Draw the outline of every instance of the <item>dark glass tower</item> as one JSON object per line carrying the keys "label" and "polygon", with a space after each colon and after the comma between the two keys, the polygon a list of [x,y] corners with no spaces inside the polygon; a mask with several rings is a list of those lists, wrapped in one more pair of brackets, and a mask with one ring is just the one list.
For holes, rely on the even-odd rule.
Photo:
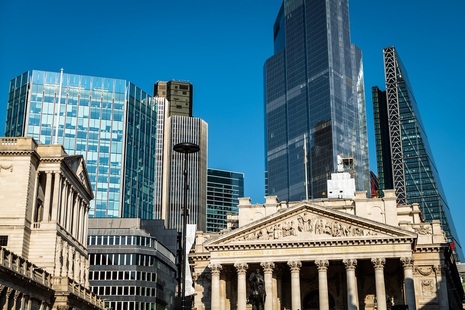
{"label": "dark glass tower", "polygon": [[425,219],[429,221],[439,220],[450,242],[453,242],[460,261],[464,259],[462,250],[450,211],[428,141],[413,92],[404,67],[394,47],[388,47],[383,50],[385,71],[386,91],[380,91],[377,86],[372,88],[372,94],[374,111],[376,146],[380,190],[389,189],[395,189],[398,203],[418,203]]}
{"label": "dark glass tower", "polygon": [[29,136],[44,144],[61,143],[69,154],[79,154],[84,156],[95,198],[91,203],[89,217],[139,217],[153,220],[154,186],[156,127],[156,106],[150,95],[129,81],[117,79],[64,73],[33,70],[26,72],[11,80],[8,100],[5,136]]}
{"label": "dark glass tower", "polygon": [[356,190],[370,191],[363,70],[361,52],[350,40],[348,0],[284,0],[274,25],[274,55],[265,62],[265,123],[266,145],[267,195],[276,195],[282,200],[297,200],[326,197],[327,183],[331,173],[337,171],[337,156],[343,157],[346,169],[356,179]]}
{"label": "dark glass tower", "polygon": [[239,198],[244,197],[244,174],[242,173],[215,169],[209,168],[207,172],[207,232],[218,232],[227,227],[227,214],[238,214],[238,208]]}

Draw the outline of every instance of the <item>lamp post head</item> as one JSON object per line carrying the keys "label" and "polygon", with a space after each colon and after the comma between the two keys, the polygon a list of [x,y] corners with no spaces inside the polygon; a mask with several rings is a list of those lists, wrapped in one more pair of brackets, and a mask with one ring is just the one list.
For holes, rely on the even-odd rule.
{"label": "lamp post head", "polygon": [[186,154],[189,153],[195,153],[199,151],[200,149],[200,147],[196,144],[188,142],[184,142],[174,145],[173,150],[177,152]]}

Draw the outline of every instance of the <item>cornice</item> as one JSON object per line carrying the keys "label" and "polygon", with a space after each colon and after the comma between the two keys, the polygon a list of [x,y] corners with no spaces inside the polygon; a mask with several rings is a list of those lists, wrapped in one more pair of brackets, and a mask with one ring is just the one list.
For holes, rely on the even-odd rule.
{"label": "cornice", "polygon": [[223,244],[217,244],[205,245],[205,249],[210,252],[219,251],[244,250],[282,249],[289,249],[315,247],[324,247],[361,246],[382,245],[413,244],[415,238],[405,237],[393,238],[365,239],[349,239],[327,240],[283,241],[275,240],[278,242],[266,243],[253,243],[249,242],[245,243]]}

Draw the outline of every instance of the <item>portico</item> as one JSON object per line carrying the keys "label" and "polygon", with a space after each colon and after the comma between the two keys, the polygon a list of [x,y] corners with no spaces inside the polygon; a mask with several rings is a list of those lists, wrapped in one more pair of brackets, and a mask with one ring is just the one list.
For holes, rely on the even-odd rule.
{"label": "portico", "polygon": [[[304,202],[284,206],[276,204],[276,212],[257,216],[257,211],[267,213],[270,203],[261,209],[257,205],[249,208],[247,218],[253,213],[257,218],[236,229],[214,236],[198,233],[195,250],[190,256],[194,261],[194,273],[196,294],[194,306],[198,309],[251,309],[247,303],[249,275],[258,268],[264,276],[266,296],[265,310],[287,309],[291,310],[316,309],[377,309],[382,310],[394,305],[408,305],[410,309],[416,309],[423,298],[417,298],[418,291],[423,289],[424,281],[415,280],[415,266],[440,265],[444,268],[440,247],[435,248],[435,260],[427,262],[423,256],[416,256],[415,250],[419,226],[430,231],[430,241],[439,224],[422,224],[415,208],[409,207],[411,219],[408,225],[406,221],[393,225],[354,215],[357,206],[346,201],[335,204],[331,209],[326,202]],[[402,208],[398,210],[383,202],[382,211],[407,211]],[[360,213],[369,211],[360,209]]]}

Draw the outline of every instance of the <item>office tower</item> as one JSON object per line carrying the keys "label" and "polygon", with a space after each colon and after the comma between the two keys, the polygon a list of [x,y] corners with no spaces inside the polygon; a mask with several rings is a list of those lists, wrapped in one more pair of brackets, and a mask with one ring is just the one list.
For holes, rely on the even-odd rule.
{"label": "office tower", "polygon": [[107,307],[114,310],[137,309],[173,309],[173,302],[176,286],[176,276],[175,251],[177,235],[176,230],[165,230],[163,220],[156,220],[101,218],[94,218],[89,220],[89,238],[88,242],[90,266],[89,275],[89,280],[92,291],[106,300]]}
{"label": "office tower", "polygon": [[38,144],[32,137],[1,137],[0,142],[0,264],[0,299],[3,309],[66,309],[72,307],[79,309],[105,309],[103,302],[89,291],[88,272],[89,263],[86,243],[89,205],[93,197],[84,159],[81,155],[68,155],[61,145],[50,145]]}
{"label": "office tower", "polygon": [[387,189],[395,189],[398,203],[403,204],[418,203],[426,221],[439,220],[450,242],[455,248],[460,260],[465,260],[450,211],[428,141],[425,129],[422,123],[418,107],[405,69],[394,47],[388,47],[383,50],[386,87],[386,91],[380,91],[378,87],[372,87],[372,93],[373,101],[377,159],[380,191]]}
{"label": "office tower", "polygon": [[337,157],[344,159],[345,169],[356,180],[356,191],[369,191],[370,187],[363,71],[361,52],[350,40],[348,0],[335,1],[325,0],[284,0],[273,27],[274,41],[274,55],[265,62],[265,139],[266,149],[267,195],[277,195],[281,200],[294,201],[309,198],[327,197],[327,181],[332,173],[337,170]]}
{"label": "office tower", "polygon": [[184,154],[177,153],[173,149],[174,145],[184,142],[196,143],[200,148],[199,153],[188,154],[188,190],[189,224],[196,224],[199,230],[205,231],[206,227],[207,157],[207,141],[208,127],[205,121],[198,118],[170,114],[170,104],[168,100],[159,97],[155,99],[158,113],[157,118],[157,137],[156,155],[157,161],[155,173],[156,178],[155,185],[155,195],[154,210],[155,218],[165,220],[167,228],[181,230],[182,226],[182,210],[184,206],[184,174]]}
{"label": "office tower", "polygon": [[193,99],[193,85],[188,82],[172,80],[167,82],[161,81],[157,82],[154,86],[154,96],[166,98],[170,103],[170,115],[178,115],[192,117]]}
{"label": "office tower", "polygon": [[244,174],[242,173],[209,168],[207,172],[207,225],[206,232],[218,232],[226,228],[227,214],[238,214],[238,208],[239,198],[244,197]]}
{"label": "office tower", "polygon": [[5,136],[32,136],[40,143],[45,144],[59,142],[71,154],[81,154],[85,158],[95,198],[92,202],[89,217],[130,217],[153,218],[154,166],[156,118],[155,106],[150,96],[131,82],[118,79],[33,70],[26,72],[11,80],[10,84],[5,132]]}

